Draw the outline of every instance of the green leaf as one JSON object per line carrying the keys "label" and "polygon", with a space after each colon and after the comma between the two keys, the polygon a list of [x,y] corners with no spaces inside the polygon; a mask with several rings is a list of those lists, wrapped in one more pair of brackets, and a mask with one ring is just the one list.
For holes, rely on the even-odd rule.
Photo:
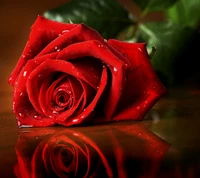
{"label": "green leaf", "polygon": [[167,13],[168,17],[176,23],[184,25],[189,25],[187,26],[195,27],[200,21],[200,1],[198,0],[179,0],[176,4],[169,9],[168,9]]}
{"label": "green leaf", "polygon": [[161,77],[161,79],[165,80],[164,82],[168,84],[173,84],[174,81],[176,76],[175,75],[177,71],[175,70],[179,70],[180,66],[177,66],[181,57],[183,56],[183,52],[191,45],[191,41],[193,38],[194,33],[193,29],[186,27],[178,25],[168,21],[169,22],[154,22],[146,24],[140,25],[139,28],[141,36],[141,41],[143,41],[147,42],[147,48],[151,49],[153,46],[156,47],[156,52],[151,61],[154,67],[157,72]]}
{"label": "green leaf", "polygon": [[164,10],[174,4],[177,0],[134,0],[134,1],[143,11],[143,15],[145,15],[150,12],[155,11],[160,11]]}
{"label": "green leaf", "polygon": [[120,4],[115,0],[73,0],[56,8],[51,10],[45,11],[44,16],[50,19],[61,22],[67,22],[68,24],[68,19],[69,19],[74,23],[83,23],[95,29],[105,38],[113,38],[117,36],[120,31],[129,25],[133,23],[129,18],[128,16],[128,12],[124,10]]}

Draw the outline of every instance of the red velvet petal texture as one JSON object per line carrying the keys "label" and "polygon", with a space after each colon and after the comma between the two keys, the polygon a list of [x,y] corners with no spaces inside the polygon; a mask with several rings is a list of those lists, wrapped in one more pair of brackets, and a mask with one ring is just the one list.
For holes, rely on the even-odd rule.
{"label": "red velvet petal texture", "polygon": [[131,65],[130,72],[127,79],[127,83],[120,101],[120,105],[118,106],[118,110],[113,119],[114,120],[123,120],[132,119],[134,120],[143,119],[144,116],[153,105],[166,91],[166,90],[162,84],[159,80],[150,62],[150,60],[146,50],[146,45],[143,43],[130,43],[122,42],[115,40],[110,40],[107,42],[127,57]]}

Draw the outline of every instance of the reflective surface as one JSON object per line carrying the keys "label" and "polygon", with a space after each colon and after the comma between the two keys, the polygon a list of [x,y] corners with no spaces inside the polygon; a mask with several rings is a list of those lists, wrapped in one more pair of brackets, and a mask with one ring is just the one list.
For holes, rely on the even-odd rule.
{"label": "reflective surface", "polygon": [[107,125],[84,127],[74,127],[68,128],[60,127],[38,128],[28,128],[18,129],[16,123],[14,115],[11,112],[11,93],[1,93],[0,124],[1,128],[0,153],[1,158],[0,165],[0,177],[68,177],[147,177],[166,178],[170,177],[179,178],[196,178],[200,177],[200,132],[199,128],[200,122],[200,90],[183,90],[177,89],[170,92],[155,105],[142,122],[127,122],[111,123]]}

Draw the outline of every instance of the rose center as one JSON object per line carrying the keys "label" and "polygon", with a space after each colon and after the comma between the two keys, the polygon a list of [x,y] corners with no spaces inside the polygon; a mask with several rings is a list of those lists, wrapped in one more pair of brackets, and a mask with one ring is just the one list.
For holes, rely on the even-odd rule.
{"label": "rose center", "polygon": [[66,88],[62,87],[63,88],[59,88],[56,90],[55,91],[53,95],[53,100],[55,104],[55,107],[58,108],[70,108],[72,106],[73,102],[73,96],[71,90],[68,89],[70,88]]}

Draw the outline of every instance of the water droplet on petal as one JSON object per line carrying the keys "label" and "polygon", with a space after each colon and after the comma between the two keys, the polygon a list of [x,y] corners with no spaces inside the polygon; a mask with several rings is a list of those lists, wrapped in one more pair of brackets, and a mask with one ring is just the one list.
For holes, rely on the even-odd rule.
{"label": "water droplet on petal", "polygon": [[22,55],[22,58],[25,58],[25,55]]}
{"label": "water droplet on petal", "polygon": [[77,122],[78,120],[79,119],[76,119],[72,120],[72,122]]}
{"label": "water droplet on petal", "polygon": [[98,45],[98,47],[101,47],[101,45]]}
{"label": "water droplet on petal", "polygon": [[27,75],[27,71],[24,71],[23,76],[25,77]]}
{"label": "water droplet on petal", "polygon": [[137,134],[141,136],[143,134],[139,133]]}
{"label": "water droplet on petal", "polygon": [[55,50],[59,49],[57,48],[59,47],[55,46]]}
{"label": "water droplet on petal", "polygon": [[140,107],[139,106],[135,107],[138,109],[136,110],[140,110]]}
{"label": "water droplet on petal", "polygon": [[63,30],[62,33],[70,32],[69,31],[69,30]]}
{"label": "water droplet on petal", "polygon": [[58,114],[58,112],[54,110],[53,109],[53,114]]}
{"label": "water droplet on petal", "polygon": [[138,47],[138,50],[142,52],[141,48]]}
{"label": "water droplet on petal", "polygon": [[20,117],[24,117],[24,114],[22,113],[18,113]]}
{"label": "water droplet on petal", "polygon": [[23,92],[22,93],[21,91],[20,96],[23,96]]}
{"label": "water droplet on petal", "polygon": [[99,86],[97,86],[97,89],[99,89]]}
{"label": "water droplet on petal", "polygon": [[17,121],[18,126],[20,127],[21,126],[21,122],[19,121]]}
{"label": "water droplet on petal", "polygon": [[118,71],[116,67],[114,67],[113,70],[113,74],[116,75],[118,74]]}
{"label": "water droplet on petal", "polygon": [[34,138],[37,140],[39,137]]}
{"label": "water droplet on petal", "polygon": [[38,120],[40,120],[42,117],[39,115],[34,115],[33,117]]}
{"label": "water droplet on petal", "polygon": [[61,49],[57,49],[57,52],[61,51],[59,50]]}
{"label": "water droplet on petal", "polygon": [[85,116],[81,116],[81,119],[85,118],[83,117]]}
{"label": "water droplet on petal", "polygon": [[9,81],[10,83],[13,79],[12,75],[10,78],[9,76]]}

